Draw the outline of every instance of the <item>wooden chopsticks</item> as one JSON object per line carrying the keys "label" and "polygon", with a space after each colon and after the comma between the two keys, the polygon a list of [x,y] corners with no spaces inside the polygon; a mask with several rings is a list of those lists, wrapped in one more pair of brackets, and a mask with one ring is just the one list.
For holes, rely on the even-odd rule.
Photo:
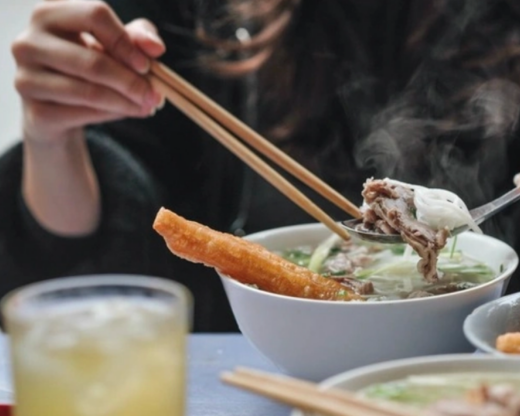
{"label": "wooden chopsticks", "polygon": [[233,372],[226,372],[221,375],[221,380],[228,384],[241,388],[307,411],[320,413],[333,416],[417,416],[417,413],[408,408],[395,404],[382,404],[366,400],[352,393],[335,388],[327,389],[321,389],[318,385],[302,380],[280,375],[267,373],[256,370],[242,368],[238,368]]}
{"label": "wooden chopsticks", "polygon": [[346,212],[356,218],[360,218],[361,214],[358,208],[344,197],[234,116],[166,66],[158,62],[152,62],[150,80],[156,89],[162,93],[176,107],[226,147],[279,190],[308,213],[344,239],[348,239],[349,235],[343,228],[288,181],[230,133],[234,133],[248,144]]}

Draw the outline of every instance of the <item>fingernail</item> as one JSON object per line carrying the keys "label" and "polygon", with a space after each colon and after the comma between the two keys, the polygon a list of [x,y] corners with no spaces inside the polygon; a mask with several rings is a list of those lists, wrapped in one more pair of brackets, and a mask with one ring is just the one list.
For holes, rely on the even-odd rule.
{"label": "fingernail", "polygon": [[162,40],[155,32],[148,30],[146,30],[145,33],[147,37],[151,40],[164,46],[164,42]]}
{"label": "fingernail", "polygon": [[158,110],[162,110],[164,108],[166,101],[164,96],[163,96],[160,102],[157,106],[156,109]]}
{"label": "fingernail", "polygon": [[160,105],[164,98],[160,93],[152,89],[150,89],[147,93],[145,97],[144,104],[144,106],[152,108],[156,108]]}
{"label": "fingernail", "polygon": [[150,117],[153,117],[156,113],[157,109],[156,108],[152,108],[149,114]]}
{"label": "fingernail", "polygon": [[520,173],[519,173],[514,176],[514,180],[513,180],[515,185],[518,187],[520,187]]}
{"label": "fingernail", "polygon": [[147,74],[150,69],[150,61],[146,56],[141,53],[137,51],[136,51],[132,54],[131,59],[131,63],[133,67],[138,73],[143,74]]}

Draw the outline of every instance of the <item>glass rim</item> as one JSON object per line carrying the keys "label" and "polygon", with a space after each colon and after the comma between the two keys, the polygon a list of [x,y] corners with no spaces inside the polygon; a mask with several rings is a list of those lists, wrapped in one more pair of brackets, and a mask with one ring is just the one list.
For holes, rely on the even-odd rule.
{"label": "glass rim", "polygon": [[126,273],[111,273],[109,274],[92,274],[58,277],[28,284],[12,290],[5,295],[0,301],[0,310],[5,314],[9,307],[14,302],[23,302],[29,299],[37,298],[38,296],[62,290],[103,287],[118,286],[131,288],[155,290],[164,292],[180,299],[188,304],[191,302],[191,295],[187,287],[179,282],[156,276]]}

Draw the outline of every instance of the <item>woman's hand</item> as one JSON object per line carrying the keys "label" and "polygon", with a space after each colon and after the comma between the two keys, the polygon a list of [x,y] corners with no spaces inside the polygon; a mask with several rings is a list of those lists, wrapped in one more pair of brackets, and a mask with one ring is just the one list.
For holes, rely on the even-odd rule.
{"label": "woman's hand", "polygon": [[58,0],[39,3],[33,12],[29,27],[11,46],[17,65],[15,85],[23,101],[23,127],[26,140],[50,144],[74,135],[74,131],[86,125],[128,117],[148,117],[161,103],[161,96],[156,93],[143,75],[149,68],[150,58],[154,58],[164,53],[164,47],[151,24],[143,20],[135,21],[125,27],[110,8],[105,3],[85,0],[65,1]]}
{"label": "woman's hand", "polygon": [[71,1],[56,0],[41,3],[35,8],[28,28],[13,44],[12,49],[17,65],[15,84],[23,103],[24,158],[22,188],[26,204],[38,222],[51,232],[65,236],[77,236],[91,233],[99,224],[101,213],[101,201],[99,185],[84,139],[84,126],[129,117],[148,117],[163,101],[161,95],[154,91],[144,75],[149,70],[150,60],[161,55],[166,50],[152,24],[144,20],[137,20],[125,26],[107,5],[98,1],[75,0]]}

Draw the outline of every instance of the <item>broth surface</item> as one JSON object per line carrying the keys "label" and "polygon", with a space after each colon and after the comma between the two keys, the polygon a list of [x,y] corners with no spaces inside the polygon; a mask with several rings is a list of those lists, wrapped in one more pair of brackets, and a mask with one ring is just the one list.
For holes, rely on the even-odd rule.
{"label": "broth surface", "polygon": [[389,382],[372,385],[360,391],[363,396],[370,398],[396,402],[421,408],[424,408],[433,403],[443,399],[463,398],[466,393],[483,385],[493,386],[506,384],[512,387],[520,393],[520,374],[506,373],[478,373],[469,372],[465,373],[438,374],[411,376],[407,378]]}
{"label": "broth surface", "polygon": [[363,296],[367,301],[394,300],[434,296],[468,289],[492,280],[502,270],[496,271],[485,264],[469,257],[456,248],[456,241],[452,241],[439,255],[438,262],[439,281],[427,282],[418,270],[418,257],[407,245],[380,245],[361,242],[346,242],[332,238],[316,247],[304,246],[289,248],[280,253],[286,259],[326,276],[339,281]]}

